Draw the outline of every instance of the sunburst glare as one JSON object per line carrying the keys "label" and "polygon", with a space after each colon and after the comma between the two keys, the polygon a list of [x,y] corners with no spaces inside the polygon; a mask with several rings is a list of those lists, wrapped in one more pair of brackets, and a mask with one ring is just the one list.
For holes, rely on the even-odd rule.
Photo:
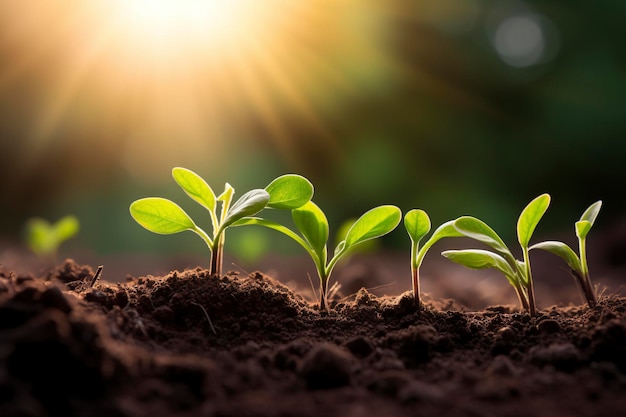
{"label": "sunburst glare", "polygon": [[0,90],[16,90],[27,84],[33,95],[28,122],[31,127],[18,152],[24,166],[34,166],[57,141],[74,141],[78,148],[114,153],[139,177],[148,178],[165,163],[200,154],[216,155],[223,144],[237,136],[253,136],[263,131],[267,141],[287,158],[298,145],[289,126],[294,124],[305,125],[332,151],[335,141],[322,122],[321,112],[368,84],[376,84],[385,74],[382,44],[386,25],[383,11],[372,2],[349,0],[309,3],[284,0],[233,0],[226,2],[214,0],[80,0],[63,0],[32,9],[17,1],[1,2],[0,11],[0,52],[7,63],[0,66]]}

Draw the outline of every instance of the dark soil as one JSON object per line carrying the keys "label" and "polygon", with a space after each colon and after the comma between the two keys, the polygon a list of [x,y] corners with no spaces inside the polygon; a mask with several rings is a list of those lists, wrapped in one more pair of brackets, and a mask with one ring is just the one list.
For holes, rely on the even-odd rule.
{"label": "dark soil", "polygon": [[320,313],[313,304],[270,277],[258,272],[245,277],[233,272],[218,278],[201,269],[172,272],[168,276],[132,278],[123,283],[93,282],[94,268],[69,261],[42,277],[22,276],[0,269],[0,416],[151,416],[398,416],[402,415],[463,416],[621,416],[626,412],[626,299],[616,295],[601,295],[598,307],[576,306],[546,308],[533,318],[506,305],[468,313],[451,301],[427,302],[423,311],[416,311],[409,291],[397,297],[378,297],[363,289],[347,301],[335,302],[330,313]]}

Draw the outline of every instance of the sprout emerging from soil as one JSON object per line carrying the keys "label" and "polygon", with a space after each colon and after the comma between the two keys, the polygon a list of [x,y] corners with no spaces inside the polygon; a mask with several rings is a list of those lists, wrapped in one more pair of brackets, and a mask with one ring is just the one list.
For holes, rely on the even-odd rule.
{"label": "sprout emerging from soil", "polygon": [[431,229],[431,222],[429,217],[425,211],[420,209],[413,209],[406,213],[404,217],[404,224],[411,241],[411,262],[412,282],[415,304],[419,309],[421,305],[420,296],[419,269],[428,250],[438,241],[443,238],[450,237],[460,237],[464,236],[454,227],[454,221],[448,221],[437,228],[423,246],[420,248],[419,243]]}
{"label": "sprout emerging from soil", "polygon": [[602,201],[597,201],[587,208],[579,220],[575,224],[575,230],[579,245],[579,256],[565,243],[558,241],[547,241],[538,243],[530,247],[530,249],[541,249],[552,253],[562,258],[570,268],[572,274],[578,283],[580,288],[590,307],[594,307],[597,302],[596,296],[591,283],[586,255],[586,238],[590,230],[594,223],[602,205]]}
{"label": "sprout emerging from soil", "polygon": [[460,217],[454,221],[454,226],[462,235],[476,240],[494,249],[496,253],[490,251],[478,249],[458,250],[451,250],[442,252],[443,256],[466,267],[473,269],[483,269],[494,268],[502,272],[516,291],[522,307],[532,316],[536,316],[536,310],[529,254],[529,242],[537,225],[545,213],[550,203],[550,195],[542,194],[530,202],[520,214],[517,224],[517,234],[519,243],[522,249],[523,260],[517,260],[501,238],[486,224],[480,220],[469,216]]}
{"label": "sprout emerging from soil", "polygon": [[[195,233],[203,239],[211,251],[210,274],[221,275],[222,269],[223,251],[225,230],[239,220],[256,214],[265,208],[288,209],[290,210],[301,206],[310,200],[313,194],[313,186],[306,178],[293,174],[284,175],[275,179],[264,189],[255,189],[246,193],[231,205],[235,189],[226,182],[224,190],[218,197],[202,177],[191,170],[175,166],[172,171],[173,178],[189,197],[208,210],[211,220],[213,232],[211,236],[198,226],[182,208],[170,200],[158,197],[150,197],[137,200],[130,205],[130,213],[134,220],[149,231],[160,234],[173,234],[189,230]],[[218,215],[218,202],[222,204]]]}
{"label": "sprout emerging from soil", "polygon": [[237,221],[233,226],[256,224],[276,230],[290,237],[304,248],[313,260],[320,280],[320,311],[328,311],[327,302],[328,283],[331,273],[337,262],[360,244],[387,234],[394,230],[401,221],[402,213],[398,207],[390,205],[379,206],[366,212],[354,222],[346,234],[345,239],[338,243],[330,260],[328,260],[327,243],[329,235],[329,226],[326,215],[314,202],[310,201],[299,208],[292,210],[292,218],[300,234],[279,223],[261,218],[247,218]]}
{"label": "sprout emerging from soil", "polygon": [[53,224],[42,218],[37,217],[29,219],[26,223],[25,229],[25,240],[30,249],[38,256],[47,258],[51,260],[55,259],[59,248],[62,243],[75,236],[78,232],[80,227],[79,221],[75,216],[69,215],[61,218]]}

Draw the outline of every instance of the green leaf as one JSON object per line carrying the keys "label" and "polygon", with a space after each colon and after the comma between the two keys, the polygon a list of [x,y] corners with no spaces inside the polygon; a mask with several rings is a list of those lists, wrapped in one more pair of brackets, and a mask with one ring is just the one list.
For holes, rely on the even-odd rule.
{"label": "green leaf", "polygon": [[575,228],[576,234],[579,239],[584,240],[588,234],[592,227],[592,225],[589,221],[583,220],[584,221],[579,221],[575,223]]}
{"label": "green leaf", "polygon": [[196,173],[188,169],[179,167],[172,168],[172,175],[176,183],[184,190],[187,195],[211,212],[215,212],[216,198],[215,194],[209,185]]}
{"label": "green leaf", "polygon": [[431,222],[429,217],[426,212],[420,209],[414,209],[406,213],[404,217],[404,224],[407,231],[411,239],[415,243],[419,243],[422,238],[430,231],[431,227]]}
{"label": "green leaf", "polygon": [[562,242],[556,241],[544,241],[531,246],[528,250],[539,249],[544,250],[558,256],[564,260],[572,270],[581,271],[581,263],[579,258],[577,255],[569,246]]}
{"label": "green leaf", "polygon": [[521,213],[517,225],[518,241],[523,248],[527,247],[537,225],[547,210],[551,199],[549,194],[542,194],[530,202]]}
{"label": "green leaf", "polygon": [[349,248],[364,241],[382,236],[394,230],[400,222],[402,217],[401,211],[398,207],[390,205],[385,205],[374,208],[365,213],[358,219],[355,222],[347,233],[345,241],[345,247]]}
{"label": "green leaf", "polygon": [[596,219],[603,202],[599,201],[590,206],[583,214],[578,222],[575,223],[576,234],[579,239],[584,240],[592,227]]}
{"label": "green leaf", "polygon": [[426,254],[431,247],[440,240],[444,238],[457,237],[462,237],[463,235],[455,228],[454,223],[454,219],[446,222],[441,225],[436,229],[428,240],[427,240],[419,251],[415,263],[416,267],[420,266]]}
{"label": "green leaf", "polygon": [[491,247],[502,254],[507,254],[511,252],[506,245],[496,232],[484,222],[474,217],[468,216],[462,216],[455,220],[454,223],[455,228],[463,235],[481,242]]}
{"label": "green leaf", "polygon": [[510,281],[515,275],[515,273],[507,261],[501,256],[495,253],[489,251],[477,249],[471,249],[467,250],[451,250],[442,252],[442,255],[452,261],[471,269],[479,270],[484,269],[494,268],[502,272]]}
{"label": "green leaf", "polygon": [[31,218],[26,224],[26,233],[25,238],[28,245],[35,254],[40,255],[51,253],[55,250],[55,242],[53,238],[53,234],[49,222],[41,218]]}
{"label": "green leaf", "polygon": [[63,242],[74,236],[78,233],[79,229],[79,223],[78,219],[74,216],[65,216],[57,221],[52,227],[53,233],[58,244]]}
{"label": "green leaf", "polygon": [[587,221],[592,225],[593,225],[601,208],[602,204],[601,200],[594,203],[589,207],[588,207],[582,215],[580,219],[580,221]]}
{"label": "green leaf", "polygon": [[262,189],[254,189],[241,196],[232,206],[228,211],[224,220],[220,226],[220,230],[222,231],[236,221],[244,217],[251,216],[257,213],[265,208],[269,202],[270,196],[268,192]]}
{"label": "green leaf", "polygon": [[269,193],[270,197],[268,207],[278,209],[284,209],[291,210],[300,207],[312,199],[314,188],[310,181],[300,175],[292,174],[288,174],[279,177],[272,181],[265,189]]}
{"label": "green leaf", "polygon": [[292,217],[297,227],[316,254],[322,259],[326,246],[329,234],[329,227],[327,219],[322,210],[314,202],[310,201],[299,208],[292,211]]}
{"label": "green leaf", "polygon": [[196,225],[183,209],[173,202],[164,198],[149,197],[134,201],[130,206],[130,213],[134,220],[146,229],[152,232],[160,234],[173,234],[188,230],[192,230],[196,229]]}
{"label": "green leaf", "polygon": [[301,245],[308,252],[313,255],[315,253],[311,253],[312,249],[308,242],[303,239],[297,234],[290,229],[276,222],[269,220],[261,218],[255,217],[245,217],[234,222],[231,226],[235,227],[239,226],[250,225],[257,225],[261,226],[278,231],[282,233],[291,238]]}

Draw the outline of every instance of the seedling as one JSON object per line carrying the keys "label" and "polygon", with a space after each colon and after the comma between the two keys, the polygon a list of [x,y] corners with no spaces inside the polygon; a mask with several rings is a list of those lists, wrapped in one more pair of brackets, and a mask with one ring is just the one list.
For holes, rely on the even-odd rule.
{"label": "seedling", "polygon": [[426,212],[420,209],[413,209],[406,213],[404,217],[404,224],[412,243],[411,248],[411,261],[412,283],[415,304],[419,309],[421,305],[420,298],[420,291],[419,270],[427,252],[435,243],[443,238],[450,237],[459,237],[463,236],[454,226],[454,221],[448,221],[437,228],[423,246],[420,248],[419,243],[431,229],[431,222],[429,217]]}
{"label": "seedling", "polygon": [[538,243],[530,247],[530,249],[541,249],[552,253],[562,258],[570,268],[572,274],[578,283],[580,288],[590,307],[596,306],[597,301],[596,296],[591,283],[586,255],[586,237],[594,223],[602,205],[602,201],[597,201],[587,208],[579,220],[575,224],[575,230],[579,245],[579,256],[565,243],[558,241],[549,241]]}
{"label": "seedling", "polygon": [[386,235],[397,227],[402,217],[400,208],[390,205],[379,206],[368,211],[356,220],[349,229],[344,239],[338,243],[330,260],[328,260],[327,245],[329,234],[329,225],[326,217],[322,210],[310,200],[300,208],[292,210],[292,217],[296,227],[300,234],[283,225],[273,221],[261,218],[245,218],[236,222],[234,226],[253,224],[264,226],[278,231],[290,237],[304,248],[313,260],[320,280],[320,311],[328,311],[327,302],[328,284],[331,273],[338,261],[343,258],[359,245],[364,242]]}
{"label": "seedling", "polygon": [[529,242],[537,225],[545,213],[550,203],[550,195],[542,194],[530,202],[520,214],[517,224],[517,237],[523,253],[523,260],[517,260],[501,238],[486,224],[480,220],[469,216],[460,217],[454,221],[454,226],[462,235],[476,240],[485,244],[494,249],[496,253],[490,251],[478,249],[443,251],[442,255],[455,262],[472,269],[483,269],[494,268],[502,272],[516,291],[522,307],[532,316],[536,316],[536,310],[529,254]]}
{"label": "seedling", "polygon": [[[191,170],[175,166],[172,171],[173,178],[189,197],[208,210],[212,226],[212,236],[198,226],[180,206],[168,199],[157,197],[150,197],[137,200],[130,205],[130,213],[136,222],[151,232],[168,235],[191,230],[203,239],[211,251],[210,274],[221,275],[225,230],[239,220],[256,214],[265,208],[292,209],[299,207],[309,201],[313,194],[313,186],[306,178],[293,174],[284,175],[275,179],[264,189],[254,189],[244,194],[231,205],[235,189],[226,182],[224,190],[218,197],[202,177]],[[218,202],[222,204],[218,215]]]}
{"label": "seedling", "polygon": [[79,220],[74,216],[69,215],[60,219],[53,224],[42,218],[36,217],[27,221],[25,239],[28,246],[36,255],[47,258],[51,260],[55,259],[60,245],[77,234],[80,227]]}

